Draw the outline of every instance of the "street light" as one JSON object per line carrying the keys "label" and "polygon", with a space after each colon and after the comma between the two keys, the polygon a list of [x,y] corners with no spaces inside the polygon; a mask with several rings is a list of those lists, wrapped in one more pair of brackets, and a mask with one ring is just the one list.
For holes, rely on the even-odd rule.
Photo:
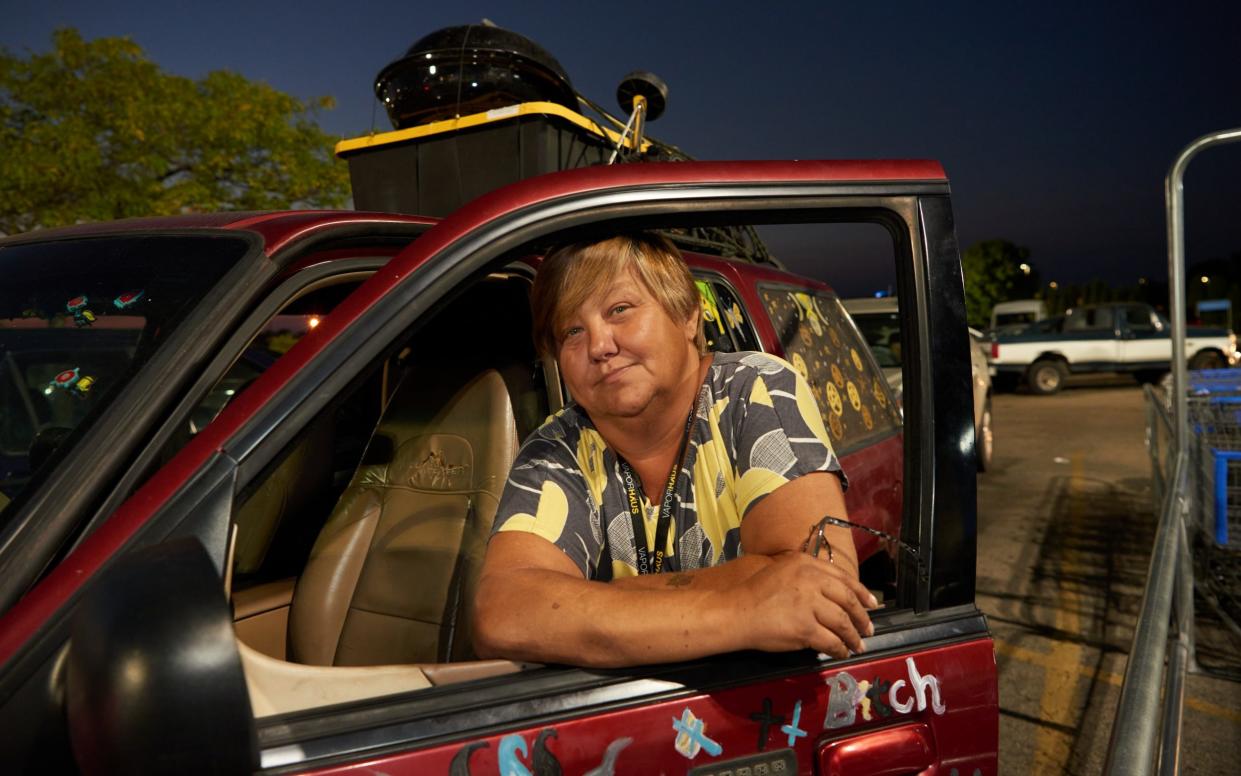
{"label": "street light", "polygon": [[1032,270],[1031,266],[1027,263],[1022,262],[1019,266],[1020,271],[1025,275],[1029,275]]}
{"label": "street light", "polygon": [[1058,284],[1057,282],[1053,280],[1048,283],[1049,288],[1053,289],[1057,289],[1058,288]]}
{"label": "street light", "polygon": [[1201,283],[1206,284],[1210,283],[1209,282],[1209,276],[1205,275],[1203,275],[1200,279]]}

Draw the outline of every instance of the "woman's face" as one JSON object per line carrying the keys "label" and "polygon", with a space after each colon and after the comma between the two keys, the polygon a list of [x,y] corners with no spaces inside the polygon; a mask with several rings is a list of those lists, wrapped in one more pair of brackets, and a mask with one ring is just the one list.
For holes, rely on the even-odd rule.
{"label": "woman's face", "polygon": [[609,287],[594,294],[567,318],[557,335],[560,343],[558,357],[561,371],[574,400],[586,410],[596,424],[602,420],[640,417],[657,399],[673,394],[690,373],[696,376],[699,359],[694,340],[697,330],[697,317],[681,322],[673,319],[632,270],[628,269]]}

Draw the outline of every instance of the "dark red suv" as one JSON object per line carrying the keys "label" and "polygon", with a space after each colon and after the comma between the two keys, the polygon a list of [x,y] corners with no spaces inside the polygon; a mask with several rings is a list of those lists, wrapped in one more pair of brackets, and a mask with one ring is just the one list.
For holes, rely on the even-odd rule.
{"label": "dark red suv", "polygon": [[[961,273],[944,172],[932,162],[734,162],[598,166],[533,178],[490,193],[442,219],[336,211],[190,217],[69,228],[0,240],[0,440],[5,458],[0,493],[0,767],[4,772],[173,770],[380,771],[391,773],[995,773],[999,708],[993,650],[985,619],[975,606],[975,457]],[[474,660],[467,631],[472,585],[506,469],[518,440],[566,400],[554,363],[539,360],[529,338],[528,288],[545,246],[574,236],[652,227],[676,236],[726,224],[877,223],[891,238],[906,347],[903,420],[859,335],[830,288],[777,269],[689,252],[715,349],[767,349],[806,371],[851,480],[850,515],[899,541],[859,532],[864,581],[885,600],[864,654],[839,661],[808,652],[729,654],[685,664],[604,671]],[[363,499],[362,483],[385,485],[383,499]]]}

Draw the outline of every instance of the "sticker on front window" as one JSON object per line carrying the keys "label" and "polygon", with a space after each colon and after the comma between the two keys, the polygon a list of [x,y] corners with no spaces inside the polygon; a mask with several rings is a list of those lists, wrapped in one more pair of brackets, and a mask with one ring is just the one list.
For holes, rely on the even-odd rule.
{"label": "sticker on front window", "polygon": [[66,309],[73,317],[74,323],[78,328],[92,325],[96,319],[94,312],[88,307],[89,303],[89,298],[85,295],[79,295],[69,300],[66,304]]}
{"label": "sticker on front window", "polygon": [[59,372],[49,383],[46,391],[61,390],[80,398],[87,395],[96,382],[95,378],[89,375],[81,375],[81,368],[76,367]]}
{"label": "sticker on front window", "polygon": [[145,295],[145,291],[129,291],[121,293],[113,301],[113,305],[119,310],[125,310],[140,302]]}

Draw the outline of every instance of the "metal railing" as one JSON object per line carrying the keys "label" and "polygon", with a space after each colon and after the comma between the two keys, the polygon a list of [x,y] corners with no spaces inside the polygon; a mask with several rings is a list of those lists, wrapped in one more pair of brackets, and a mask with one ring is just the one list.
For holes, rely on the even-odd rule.
{"label": "metal railing", "polygon": [[[1169,289],[1172,332],[1172,447],[1166,451],[1172,475],[1165,478],[1162,471],[1156,479],[1162,506],[1139,617],[1127,663],[1109,745],[1105,774],[1143,775],[1154,771],[1156,754],[1161,775],[1179,771],[1181,728],[1185,676],[1190,658],[1193,621],[1193,574],[1186,531],[1188,455],[1187,390],[1184,236],[1184,172],[1190,161],[1204,149],[1241,140],[1241,128],[1207,134],[1190,143],[1176,158],[1165,181],[1169,259]],[[1175,613],[1176,640],[1169,650],[1169,633]],[[1151,430],[1150,440],[1157,440],[1157,430]],[[1159,459],[1153,455],[1153,467]]]}
{"label": "metal railing", "polygon": [[1172,473],[1171,466],[1175,452],[1175,443],[1172,419],[1167,408],[1165,397],[1151,383],[1143,385],[1145,402],[1146,426],[1146,446],[1151,462],[1151,475],[1154,503],[1162,504],[1167,482]]}

